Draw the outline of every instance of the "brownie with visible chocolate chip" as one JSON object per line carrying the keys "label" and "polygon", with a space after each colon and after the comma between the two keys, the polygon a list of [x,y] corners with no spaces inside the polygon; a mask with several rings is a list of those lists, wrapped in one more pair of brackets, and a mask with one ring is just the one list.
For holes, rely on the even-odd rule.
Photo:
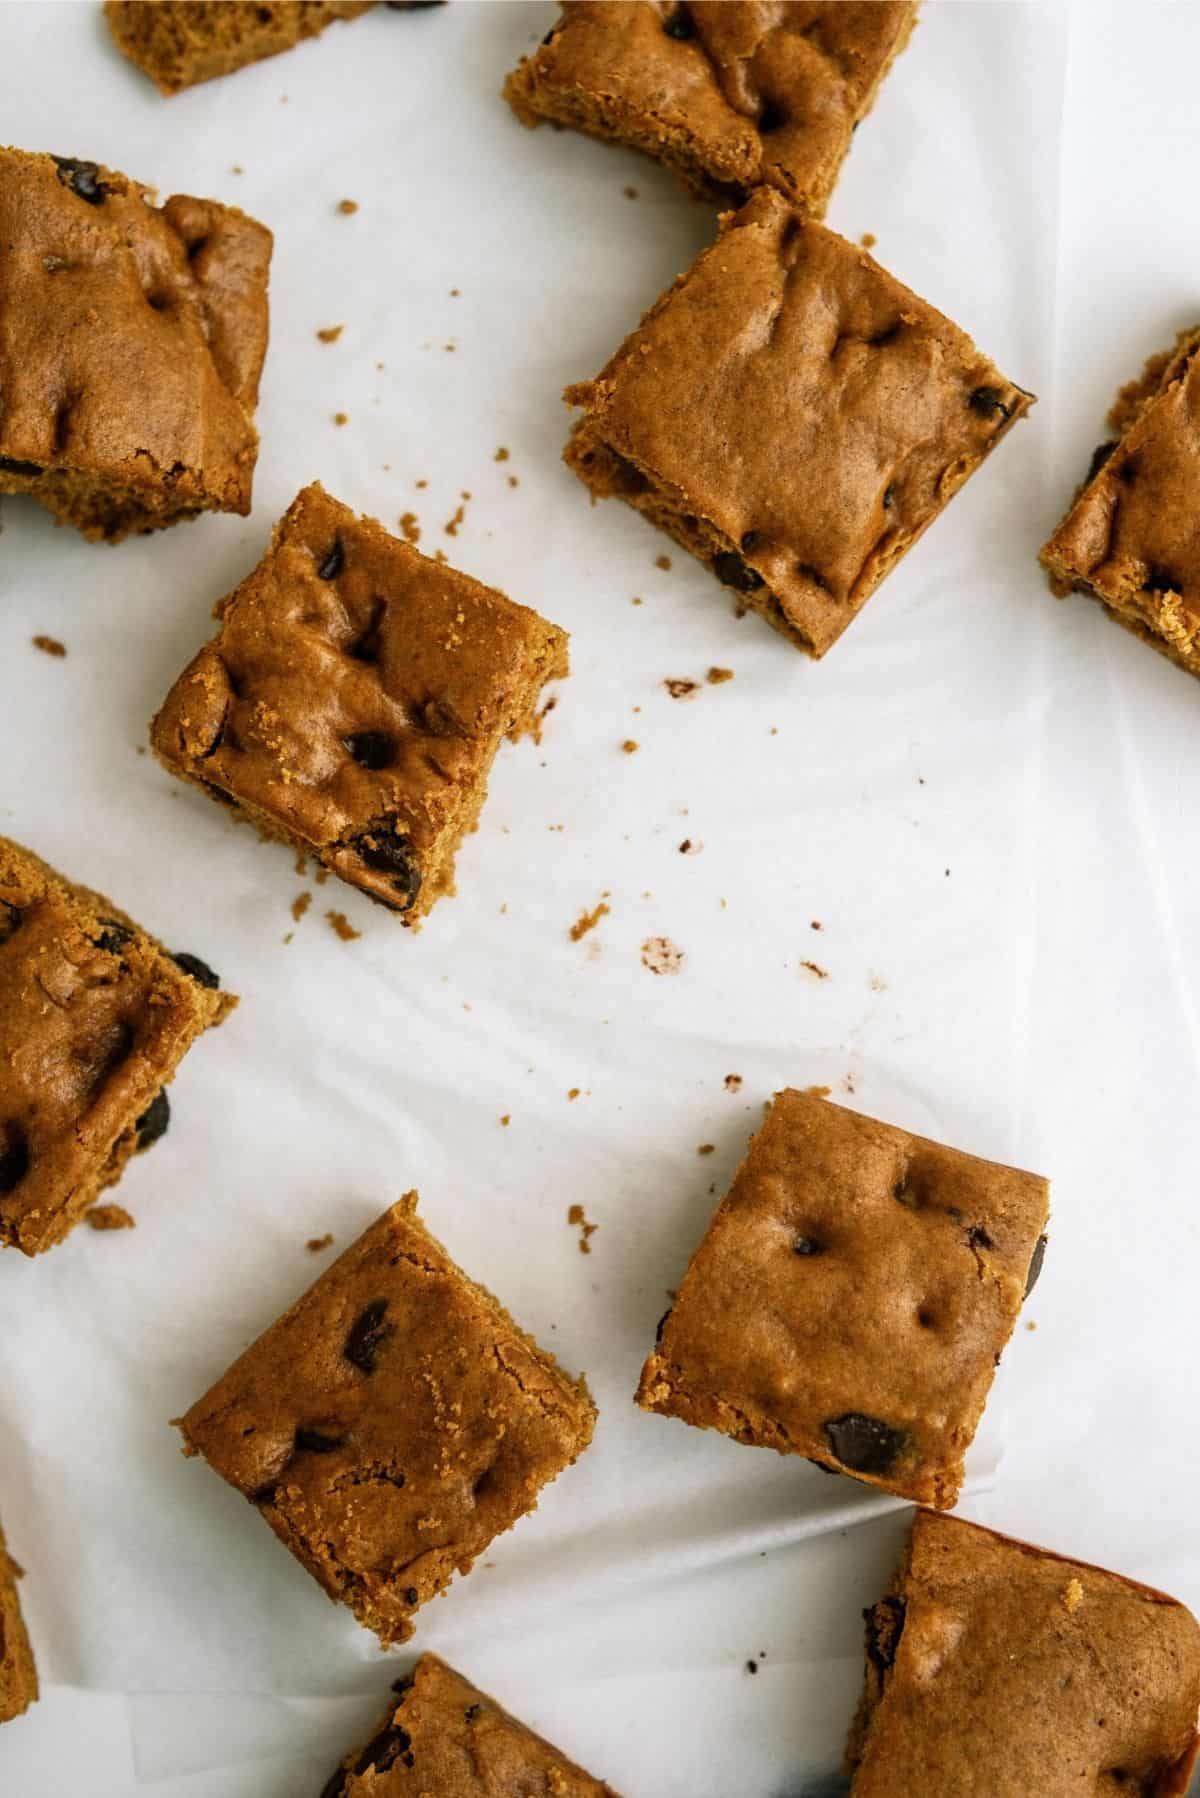
{"label": "brownie with visible chocolate chip", "polygon": [[322,1791],[321,1798],[497,1798],[619,1798],[612,1788],[584,1771],[438,1657],[428,1653],[420,1657],[410,1677],[396,1685],[396,1697],[369,1743],[345,1757]]}
{"label": "brownie with visible chocolate chip", "polygon": [[621,497],[710,567],[737,594],[739,607],[758,612],[797,647],[818,658],[836,641],[891,569],[1034,400],[1005,378],[960,329],[888,274],[864,250],[805,217],[779,194],[763,188],[738,213],[722,217],[720,236],[658,301],[596,379],[567,388],[566,401],[585,410],[565,450],[566,461],[596,497]]}
{"label": "brownie with visible chocolate chip", "polygon": [[918,12],[917,0],[693,0],[564,0],[561,18],[531,57],[523,58],[504,85],[505,96],[523,123],[533,127],[546,120],[642,151],[671,168],[690,192],[705,198],[740,199],[761,182],[776,186],[812,216],[821,217],[858,123],[872,109],[880,84],[910,36]]}
{"label": "brownie with visible chocolate chip", "polygon": [[596,1412],[583,1379],[574,1380],[518,1326],[493,1296],[461,1271],[416,1216],[417,1194],[411,1193],[384,1213],[179,1421],[187,1455],[199,1455],[258,1508],[265,1520],[334,1601],[343,1602],[386,1645],[409,1638],[416,1609],[444,1589],[456,1571],[465,1573],[493,1539],[535,1508],[540,1489],[583,1453],[591,1439]]}
{"label": "brownie with visible chocolate chip", "polygon": [[1182,1604],[1151,1587],[959,1520],[918,1511],[902,1565],[887,1596],[866,1612],[866,1686],[846,1751],[852,1798],[976,1798],[984,1790],[989,1798],[1183,1798],[1197,1757],[1200,1702],[1200,1623]]}
{"label": "brownie with visible chocolate chip", "polygon": [[267,287],[272,238],[268,229],[230,206],[177,194],[158,207],[144,186],[95,162],[0,148],[0,493],[25,493],[89,538],[117,542],[131,533],[153,531],[208,510],[248,514],[258,441],[253,419],[268,333]]}
{"label": "brownie with visible chocolate chip", "polygon": [[1057,596],[1079,591],[1100,602],[1110,617],[1191,674],[1200,674],[1200,327],[1182,332],[1172,348],[1149,359],[1141,377],[1122,388],[1107,419],[1115,438],[1096,449],[1087,478],[1068,513],[1040,554]]}
{"label": "brownie with visible chocolate chip", "polygon": [[539,736],[541,688],[567,672],[567,635],[539,615],[390,535],[374,520],[356,515],[314,484],[302,491],[277,528],[266,557],[234,593],[217,606],[222,628],[177,681],[152,726],[152,746],[168,770],[238,809],[265,832],[288,842],[414,925],[442,895],[452,894],[455,856],[462,837],[476,828],[493,759],[504,737]]}
{"label": "brownie with visible chocolate chip", "polygon": [[964,1454],[974,1435],[1003,1349],[1042,1263],[1049,1188],[1042,1178],[977,1158],[794,1089],[778,1093],[691,1262],[642,1374],[636,1402],[645,1409],[722,1432],[740,1442],[798,1455],[897,1495],[944,1509],[954,1505],[962,1482]]}
{"label": "brownie with visible chocolate chip", "polygon": [[352,20],[371,8],[375,0],[169,0],[105,0],[105,16],[118,49],[168,96],[284,52],[325,30],[332,22]]}
{"label": "brownie with visible chocolate chip", "polygon": [[9,1721],[24,1713],[39,1696],[37,1673],[31,1647],[21,1611],[17,1585],[23,1571],[7,1553],[4,1535],[0,1528],[0,1724]]}
{"label": "brownie with visible chocolate chip", "polygon": [[165,1088],[197,1036],[223,1019],[238,1001],[220,988],[218,976],[196,956],[167,951],[106,897],[69,882],[17,843],[0,837],[0,1244],[34,1255],[57,1244],[89,1209],[102,1191],[117,1182],[131,1156],[151,1146],[166,1131],[170,1113]]}

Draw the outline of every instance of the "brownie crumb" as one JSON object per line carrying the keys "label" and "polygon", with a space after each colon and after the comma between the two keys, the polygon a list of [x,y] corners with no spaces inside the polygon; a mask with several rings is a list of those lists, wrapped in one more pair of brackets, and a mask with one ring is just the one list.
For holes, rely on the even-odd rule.
{"label": "brownie crumb", "polygon": [[677,975],[681,970],[686,954],[666,937],[652,937],[644,941],[641,947],[641,960],[644,967],[654,975]]}
{"label": "brownie crumb", "polygon": [[722,684],[734,679],[734,671],[723,667],[715,666],[709,668],[706,678],[708,684],[713,685]]}
{"label": "brownie crumb", "polygon": [[587,1221],[583,1205],[577,1203],[570,1206],[567,1213],[568,1225],[580,1228],[580,1235],[578,1245],[581,1254],[590,1254],[591,1250],[590,1238],[596,1231],[598,1226]]}
{"label": "brownie crumb", "polygon": [[344,913],[330,909],[325,915],[331,927],[340,940],[347,942],[360,939],[362,933],[353,927]]}
{"label": "brownie crumb", "polygon": [[623,195],[629,199],[634,200],[638,198],[638,189],[632,185],[628,185],[623,188]]}
{"label": "brownie crumb", "polygon": [[449,291],[449,297],[461,297],[461,290],[457,287],[452,287]]}
{"label": "brownie crumb", "polygon": [[671,558],[664,554],[657,557],[654,565],[661,570],[668,571],[672,568]]}
{"label": "brownie crumb", "polygon": [[452,537],[456,537],[460,526],[465,517],[465,506],[461,503],[456,509],[451,519],[447,521],[443,528],[445,533]]}
{"label": "brownie crumb", "polygon": [[824,980],[829,978],[829,972],[813,961],[805,959],[801,961],[800,966],[820,980]]}
{"label": "brownie crumb", "polygon": [[622,743],[621,747],[623,752],[630,755],[638,751],[640,746],[637,740],[630,738],[626,738]]}
{"label": "brownie crumb", "polygon": [[337,343],[344,329],[344,325],[340,325],[319,328],[316,333],[317,339],[321,342],[327,344]]}
{"label": "brownie crumb", "polygon": [[306,854],[302,851],[298,851],[296,856],[295,867],[295,873],[300,877],[307,878],[307,859]]}
{"label": "brownie crumb", "polygon": [[581,1094],[581,1089],[577,1087],[570,1088],[566,1095],[567,1099],[572,1102],[578,1099]]}
{"label": "brownie crumb", "polygon": [[877,242],[877,237],[873,232],[867,231],[862,234],[859,241],[862,247],[869,249],[873,248]]}
{"label": "brownie crumb", "polygon": [[312,902],[312,894],[307,890],[297,895],[291,905],[291,914],[294,921],[298,922],[302,919]]}
{"label": "brownie crumb", "polygon": [[810,928],[814,931],[823,931],[823,925],[821,921],[813,919],[810,924]]}
{"label": "brownie crumb", "polygon": [[747,1674],[756,1675],[758,1670],[758,1663],[753,1659],[748,1659],[745,1663],[745,1670]]}
{"label": "brownie crumb", "polygon": [[737,1073],[730,1073],[725,1076],[724,1081],[724,1085],[727,1091],[736,1092],[740,1090],[743,1084],[743,1077]]}
{"label": "brownie crumb", "polygon": [[355,214],[359,209],[358,203],[354,199],[344,198],[338,204],[337,209],[338,213],[345,216],[349,216]]}
{"label": "brownie crumb", "polygon": [[698,839],[689,838],[684,839],[679,846],[679,853],[686,855],[697,855],[703,850],[703,843]]}
{"label": "brownie crumb", "polygon": [[642,606],[644,602],[643,598],[639,596],[633,596],[630,603],[635,606]]}
{"label": "brownie crumb", "polygon": [[55,638],[42,634],[37,634],[30,640],[37,649],[50,656],[63,659],[68,653],[65,645]]}
{"label": "brownie crumb", "polygon": [[519,478],[511,473],[507,478],[509,487],[512,488],[517,488],[519,485]]}
{"label": "brownie crumb", "polygon": [[510,452],[508,448],[504,446],[501,446],[496,449],[493,460],[497,463],[504,462],[510,459]]}
{"label": "brownie crumb", "polygon": [[666,678],[662,683],[672,698],[679,700],[690,699],[699,689],[699,683],[690,679],[678,678]]}
{"label": "brownie crumb", "polygon": [[825,1098],[829,1096],[832,1090],[830,1086],[826,1085],[811,1085],[801,1090],[808,1096],[820,1098]]}
{"label": "brownie crumb", "polygon": [[338,411],[333,416],[333,421],[337,427],[344,427],[349,421],[349,415],[342,411]]}
{"label": "brownie crumb", "polygon": [[508,1127],[511,1122],[511,1114],[506,1113],[500,1116],[499,1121],[502,1127]]}
{"label": "brownie crumb", "polygon": [[415,546],[420,541],[421,531],[417,514],[411,511],[407,511],[399,517],[399,527],[406,542]]}
{"label": "brownie crumb", "polygon": [[334,1240],[332,1233],[327,1233],[321,1236],[308,1239],[305,1245],[308,1251],[314,1253],[321,1252],[332,1244]]}
{"label": "brownie crumb", "polygon": [[702,1157],[710,1155],[715,1152],[715,1144],[711,1143],[703,1143],[697,1147],[697,1154]]}
{"label": "brownie crumb", "polygon": [[428,486],[428,480],[424,478],[419,478],[414,483],[416,488],[420,490],[426,489]]}
{"label": "brownie crumb", "polygon": [[610,914],[610,906],[602,900],[590,911],[584,911],[570,928],[569,935],[571,940],[577,942],[596,926],[603,917]]}
{"label": "brownie crumb", "polygon": [[94,1205],[86,1214],[88,1223],[93,1230],[106,1231],[130,1229],[137,1227],[133,1216],[121,1206],[116,1204]]}

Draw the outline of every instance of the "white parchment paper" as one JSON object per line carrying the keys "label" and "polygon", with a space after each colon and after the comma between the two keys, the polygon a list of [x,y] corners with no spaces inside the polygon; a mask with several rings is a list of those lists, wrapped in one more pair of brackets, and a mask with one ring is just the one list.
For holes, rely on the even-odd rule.
{"label": "white parchment paper", "polygon": [[[629,1397],[656,1321],[773,1088],[821,1082],[848,1104],[1056,1178],[1053,1246],[1032,1312],[1000,1370],[965,1507],[978,1518],[1200,1598],[1190,1417],[1195,1305],[1178,1294],[1198,1238],[1191,1150],[1197,1104],[1195,690],[1082,602],[1056,608],[1032,563],[1100,432],[1111,389],[1195,313],[1194,180],[1200,141],[1187,75],[1200,51],[1200,18],[1184,7],[1121,4],[927,3],[919,30],[857,138],[829,219],[968,329],[1008,374],[1044,397],[820,666],[803,661],[624,507],[594,507],[560,463],[563,383],[590,375],[713,230],[657,167],[567,133],[522,131],[496,90],[554,15],[545,4],[456,4],[422,13],[376,12],[276,61],[166,102],[114,53],[96,6],[0,4],[3,139],[107,161],[159,186],[242,204],[277,233],[255,509],[110,549],[85,544],[27,503],[5,502],[0,550],[0,826],[216,966],[244,1003],[180,1071],[170,1134],[121,1183],[136,1232],[75,1237],[39,1262],[0,1259],[0,1497],[48,1696],[0,1738],[3,1798],[152,1791],[161,1798],[305,1798],[364,1727],[399,1667],[304,1575],[245,1503],[179,1450],[168,1424],[325,1265],[304,1244],[329,1230],[343,1248],[394,1195],[416,1185],[429,1226],[570,1368],[586,1368],[602,1413],[595,1445],[471,1576],[421,1615],[414,1648],[437,1648],[632,1798],[813,1798],[836,1765],[858,1682],[858,1612],[885,1579],[904,1517],[853,1484],[635,1411]],[[318,886],[140,755],[147,721],[297,489],[310,478],[388,524],[413,511],[432,549],[570,628],[574,669],[539,747],[505,748],[453,899],[414,938],[341,885]],[[649,974],[639,949],[661,935],[685,951],[677,977]],[[585,1259],[565,1214],[578,1201],[598,1228]],[[605,894],[612,912],[578,943],[568,926]],[[30,648],[35,631],[67,643],[65,662]],[[666,677],[701,680],[695,699],[671,700]],[[335,938],[327,910],[344,911],[361,938]]]}

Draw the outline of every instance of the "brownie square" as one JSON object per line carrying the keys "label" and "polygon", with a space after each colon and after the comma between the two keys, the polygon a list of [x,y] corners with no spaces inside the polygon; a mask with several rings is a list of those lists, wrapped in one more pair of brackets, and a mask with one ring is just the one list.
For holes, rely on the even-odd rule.
{"label": "brownie square", "polygon": [[717,0],[567,0],[557,25],[508,78],[503,92],[522,122],[532,127],[547,119],[644,152],[668,165],[697,196],[738,200],[759,183],[772,184],[814,216],[821,216],[858,122],[870,111],[882,80],[911,33],[919,7],[911,0],[790,0],[775,5],[736,5]]}
{"label": "brownie square", "polygon": [[253,419],[268,333],[267,287],[271,232],[238,210],[207,200],[174,195],[160,209],[145,186],[94,162],[0,148],[0,386],[0,493],[25,493],[89,538],[115,542],[129,534],[161,528],[206,510],[248,514],[258,441]]}
{"label": "brownie square", "polygon": [[150,3],[146,0],[106,0],[104,12],[117,48],[155,83],[166,96],[280,53],[323,31],[333,21],[353,19],[369,9],[375,0],[237,0],[171,0],[170,4]]}
{"label": "brownie square", "polygon": [[1107,420],[1117,440],[1103,443],[1094,455],[1089,476],[1068,513],[1040,554],[1059,596],[1078,590],[1101,602],[1110,617],[1193,675],[1200,676],[1200,409],[1200,327],[1182,332],[1173,348],[1150,358],[1141,377],[1121,389]]}
{"label": "brownie square", "polygon": [[500,1798],[604,1798],[620,1798],[611,1787],[586,1773],[435,1655],[426,1653],[419,1659],[410,1678],[396,1685],[397,1696],[368,1745],[347,1756],[322,1790],[321,1798]]}
{"label": "brownie square", "polygon": [[1200,1679],[1200,1625],[1183,1605],[1150,1587],[951,1518],[918,1511],[902,1566],[888,1595],[867,1612],[866,1688],[846,1751],[853,1798],[911,1798],[918,1792],[946,1798],[1078,1798],[1111,1794],[1113,1798],[1183,1798],[1196,1758]]}
{"label": "brownie square", "polygon": [[180,1420],[186,1454],[202,1454],[219,1474],[257,1506],[272,1529],[334,1600],[345,1603],[385,1646],[409,1638],[416,1608],[445,1588],[455,1571],[466,1572],[491,1541],[535,1507],[540,1489],[575,1460],[591,1440],[596,1412],[583,1379],[571,1380],[487,1292],[459,1269],[416,1217],[417,1194],[411,1193],[383,1214]]}
{"label": "brownie square", "polygon": [[542,685],[567,673],[567,634],[503,594],[417,552],[368,518],[358,518],[315,483],[302,491],[277,528],[264,561],[217,609],[222,628],[177,681],[152,727],[152,746],[168,770],[243,812],[266,833],[284,840],[414,924],[442,895],[453,893],[454,860],[460,840],[477,825],[492,761],[503,737],[538,736]]}
{"label": "brownie square", "polygon": [[945,1508],[954,1505],[963,1475],[963,1458],[978,1424],[1000,1355],[1042,1262],[1049,1186],[1035,1176],[977,1158],[789,1088],[778,1094],[687,1270],[676,1303],[659,1326],[658,1341],[643,1370],[636,1400],[643,1408],[728,1434],[739,1442],[796,1454],[905,1498]]}
{"label": "brownie square", "polygon": [[0,1529],[0,1723],[10,1721],[27,1710],[39,1695],[36,1669],[20,1606],[16,1584],[23,1571],[8,1554],[2,1529]]}
{"label": "brownie square", "polygon": [[585,408],[564,455],[595,497],[621,497],[698,558],[797,647],[819,658],[836,641],[882,580],[1034,398],[1002,376],[958,328],[887,273],[863,250],[805,217],[776,192],[761,188],[740,212],[722,218],[721,236],[659,300],[597,378],[566,389],[567,403]]}
{"label": "brownie square", "polygon": [[0,1244],[34,1255],[60,1242],[106,1188],[117,1182],[129,1157],[161,1138],[170,1117],[165,1089],[187,1049],[203,1030],[219,1023],[238,1001],[220,990],[218,978],[198,957],[167,951],[106,898],[65,880],[23,847],[0,837]]}

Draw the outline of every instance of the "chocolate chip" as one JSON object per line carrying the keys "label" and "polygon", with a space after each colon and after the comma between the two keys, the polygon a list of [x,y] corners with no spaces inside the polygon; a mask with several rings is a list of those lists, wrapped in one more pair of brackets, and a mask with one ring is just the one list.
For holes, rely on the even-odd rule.
{"label": "chocolate chip", "polygon": [[134,933],[132,929],[112,919],[102,918],[98,921],[103,927],[102,933],[95,941],[95,946],[106,953],[117,954],[132,940]]}
{"label": "chocolate chip", "polygon": [[1028,1297],[1036,1285],[1042,1271],[1047,1244],[1047,1237],[1044,1233],[1039,1238],[1035,1246],[1028,1269],[1024,1297]]}
{"label": "chocolate chip", "polygon": [[30,478],[40,476],[44,471],[42,465],[29,461],[0,456],[0,473],[6,473]]}
{"label": "chocolate chip", "polygon": [[665,20],[663,28],[667,36],[680,41],[684,41],[695,37],[695,29],[691,19],[683,6],[678,6],[674,12]]}
{"label": "chocolate chip", "polygon": [[411,1739],[407,1732],[393,1724],[387,1726],[366,1747],[355,1764],[354,1771],[358,1776],[371,1771],[379,1775],[388,1770],[399,1760],[410,1769],[414,1766],[414,1757],[411,1751]]}
{"label": "chocolate chip", "polygon": [[663,1333],[665,1326],[671,1315],[673,1308],[669,1308],[661,1317],[656,1327],[655,1338],[656,1345],[661,1343]]}
{"label": "chocolate chip", "polygon": [[793,1242],[793,1252],[800,1256],[815,1256],[826,1252],[826,1245],[815,1239],[804,1236],[797,1236]]}
{"label": "chocolate chip", "polygon": [[348,1773],[339,1767],[330,1778],[322,1790],[319,1798],[346,1798]]}
{"label": "chocolate chip", "polygon": [[482,1713],[483,1706],[477,1702],[467,1706],[464,1712],[464,1719],[467,1724],[473,1724]]}
{"label": "chocolate chip", "polygon": [[334,542],[319,565],[317,570],[319,578],[324,581],[332,581],[341,573],[344,565],[344,548],[340,538],[335,538]]}
{"label": "chocolate chip", "polygon": [[905,1623],[906,1603],[900,1597],[886,1597],[862,1613],[867,1626],[866,1649],[868,1657],[881,1672],[886,1671],[893,1665]]}
{"label": "chocolate chip", "polygon": [[890,509],[893,503],[895,494],[895,484],[889,484],[882,497],[882,505],[884,509]]}
{"label": "chocolate chip", "polygon": [[744,554],[751,554],[761,541],[761,533],[754,530],[749,530],[742,535],[740,542],[740,548]]}
{"label": "chocolate chip", "polygon": [[994,1247],[993,1239],[985,1228],[975,1224],[968,1230],[967,1235],[969,1246],[973,1249],[990,1249]]}
{"label": "chocolate chip", "polygon": [[905,1446],[905,1434],[876,1418],[858,1413],[848,1413],[826,1422],[823,1426],[833,1452],[844,1466],[858,1472],[883,1475],[892,1467]]}
{"label": "chocolate chip", "polygon": [[88,204],[98,206],[102,204],[108,191],[100,183],[98,166],[95,162],[66,157],[53,156],[60,182]]}
{"label": "chocolate chip", "polygon": [[218,990],[220,986],[220,978],[203,960],[187,952],[169,952],[169,958],[183,971],[205,988],[211,990]]}
{"label": "chocolate chip", "polygon": [[0,901],[0,944],[7,942],[18,930],[24,918],[22,909],[5,901]]}
{"label": "chocolate chip", "polygon": [[12,1192],[28,1172],[30,1158],[27,1139],[22,1128],[13,1122],[0,1127],[0,1194]]}
{"label": "chocolate chip", "polygon": [[1090,483],[1095,477],[1111,456],[1117,445],[1116,441],[1107,441],[1097,446],[1093,453],[1089,466],[1085,484]]}
{"label": "chocolate chip", "polygon": [[782,107],[775,102],[769,101],[764,105],[757,122],[757,129],[761,135],[768,135],[778,130],[786,124],[788,116]]}
{"label": "chocolate chip", "polygon": [[379,771],[388,767],[394,758],[395,746],[394,740],[389,733],[381,731],[364,731],[344,738],[346,748],[355,761],[370,771]]}
{"label": "chocolate chip", "polygon": [[722,583],[742,592],[748,592],[756,590],[764,585],[763,577],[745,563],[740,556],[732,552],[723,552],[714,557],[712,565],[714,572]]}
{"label": "chocolate chip", "polygon": [[138,1118],[136,1126],[137,1135],[136,1146],[137,1152],[145,1151],[165,1135],[169,1127],[170,1107],[166,1088],[160,1090],[144,1113]]}
{"label": "chocolate chip", "polygon": [[342,1444],[343,1438],[334,1438],[316,1430],[302,1428],[295,1433],[294,1445],[297,1452],[306,1452],[320,1455],[335,1452]]}
{"label": "chocolate chip", "polygon": [[393,1327],[383,1322],[390,1303],[385,1297],[371,1302],[357,1318],[346,1339],[343,1350],[345,1357],[366,1374],[374,1373],[378,1353],[385,1340],[393,1334]]}
{"label": "chocolate chip", "polygon": [[1168,571],[1160,566],[1152,565],[1147,571],[1143,584],[1143,590],[1153,592],[1181,592],[1180,582]]}
{"label": "chocolate chip", "polygon": [[417,1605],[419,1598],[419,1593],[417,1588],[411,1586],[406,1589],[404,1594],[405,1602],[411,1607]]}
{"label": "chocolate chip", "polygon": [[969,397],[969,404],[974,411],[985,417],[992,417],[998,414],[1005,419],[1010,418],[1012,407],[1005,404],[1002,391],[992,386],[981,386],[972,391]]}
{"label": "chocolate chip", "polygon": [[379,827],[373,827],[352,840],[350,845],[368,867],[393,876],[392,885],[401,898],[398,910],[409,910],[420,893],[421,875],[412,853],[411,838],[395,829],[394,824],[386,823]]}

